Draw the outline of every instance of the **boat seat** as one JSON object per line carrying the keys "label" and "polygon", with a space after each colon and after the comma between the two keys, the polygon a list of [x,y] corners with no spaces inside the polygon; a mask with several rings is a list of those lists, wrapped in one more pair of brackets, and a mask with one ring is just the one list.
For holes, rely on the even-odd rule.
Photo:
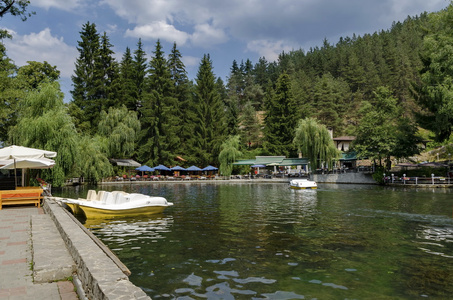
{"label": "boat seat", "polygon": [[121,194],[126,195],[127,193],[123,191],[113,191],[111,192],[115,197],[117,194]]}
{"label": "boat seat", "polygon": [[137,198],[142,198],[145,196],[142,194],[132,193],[127,196],[128,201],[133,201]]}
{"label": "boat seat", "polygon": [[114,204],[114,198],[112,193],[110,192],[105,192],[103,195],[103,197],[101,201],[103,203],[108,205],[113,204]]}
{"label": "boat seat", "polygon": [[122,204],[128,202],[128,199],[126,198],[124,193],[116,193],[115,196],[115,204]]}
{"label": "boat seat", "polygon": [[86,200],[90,201],[97,200],[97,194],[95,190],[89,190],[87,194],[87,196]]}
{"label": "boat seat", "polygon": [[167,205],[168,203],[166,199],[162,197],[158,197],[152,196],[154,197],[148,197],[147,201],[146,202],[147,205],[152,205],[156,206],[163,205]]}
{"label": "boat seat", "polygon": [[97,199],[98,201],[102,201],[103,197],[105,193],[105,191],[99,191],[97,195]]}

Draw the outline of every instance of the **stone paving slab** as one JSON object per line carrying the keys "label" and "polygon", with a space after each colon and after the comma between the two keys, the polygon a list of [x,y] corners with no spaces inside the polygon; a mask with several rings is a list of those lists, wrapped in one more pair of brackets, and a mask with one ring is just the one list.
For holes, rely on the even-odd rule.
{"label": "stone paving slab", "polygon": [[32,218],[32,230],[33,252],[33,275],[35,283],[41,283],[55,281],[64,280],[73,275],[76,270],[75,264],[67,249],[65,244],[60,234],[51,218],[47,215],[34,215]]}
{"label": "stone paving slab", "polygon": [[[62,300],[58,283],[57,282],[37,284],[33,282],[32,269],[33,245],[31,237],[31,224],[32,216],[38,216],[43,214],[43,210],[33,206],[9,206],[0,210],[0,300]],[[78,299],[74,291],[71,298],[63,298],[73,300]],[[72,285],[72,281],[67,283]]]}

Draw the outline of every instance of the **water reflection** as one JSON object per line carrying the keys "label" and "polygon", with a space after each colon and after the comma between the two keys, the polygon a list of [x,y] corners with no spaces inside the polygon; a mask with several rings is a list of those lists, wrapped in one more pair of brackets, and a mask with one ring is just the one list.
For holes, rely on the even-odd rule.
{"label": "water reflection", "polygon": [[118,219],[101,222],[87,221],[85,225],[115,252],[131,271],[130,281],[143,288],[153,299],[374,299],[429,297],[434,299],[447,298],[453,294],[453,223],[451,217],[451,196],[446,192],[403,190],[373,186],[335,185],[320,185],[317,191],[292,190],[281,184],[199,184],[180,184],[128,185],[126,191],[163,196],[176,204],[161,215],[144,218]]}
{"label": "water reflection", "polygon": [[419,249],[429,254],[436,255],[452,259],[453,257],[453,227],[443,227],[437,226],[421,225],[416,237],[417,241],[420,245]]}

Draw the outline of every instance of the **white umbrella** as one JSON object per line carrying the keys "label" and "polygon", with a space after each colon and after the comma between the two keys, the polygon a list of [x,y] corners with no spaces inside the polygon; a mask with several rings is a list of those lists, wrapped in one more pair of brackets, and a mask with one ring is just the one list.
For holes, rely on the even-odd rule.
{"label": "white umbrella", "polygon": [[26,159],[18,159],[14,160],[12,159],[8,160],[0,161],[0,165],[3,165],[0,169],[13,169],[17,168],[24,169],[44,169],[51,168],[55,165],[55,161],[47,158],[40,158],[32,159],[34,158],[30,158]]}
{"label": "white umbrella", "polygon": [[[57,152],[38,149],[20,146],[13,145],[6,147],[0,149],[0,160],[12,160],[14,166],[10,169],[14,169],[16,174],[17,164],[17,160],[22,159],[35,159],[52,158],[57,156]],[[24,182],[24,177],[22,177],[22,178]],[[17,182],[16,185],[17,187]]]}
{"label": "white umbrella", "polygon": [[16,146],[15,145],[6,147],[0,149],[0,160],[14,159],[35,158],[46,158],[44,157],[51,158],[56,157],[57,153],[57,152],[50,151],[32,148],[25,147],[21,146]]}

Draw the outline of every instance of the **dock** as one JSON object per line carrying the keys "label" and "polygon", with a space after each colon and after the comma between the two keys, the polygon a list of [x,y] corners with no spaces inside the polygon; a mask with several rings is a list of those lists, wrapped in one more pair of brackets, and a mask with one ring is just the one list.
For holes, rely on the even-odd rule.
{"label": "dock", "polygon": [[130,282],[128,278],[130,272],[112,252],[105,245],[86,229],[65,209],[61,206],[51,197],[46,197],[42,208],[27,206],[16,206],[6,208],[0,211],[0,283],[0,299],[16,300],[41,300],[112,299],[133,299],[146,300],[151,299],[144,291]]}

